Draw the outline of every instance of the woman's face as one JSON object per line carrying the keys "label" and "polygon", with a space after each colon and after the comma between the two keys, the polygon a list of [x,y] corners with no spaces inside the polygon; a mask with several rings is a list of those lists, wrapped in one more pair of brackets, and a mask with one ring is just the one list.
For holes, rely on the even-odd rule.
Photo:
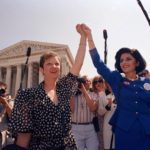
{"label": "woman's face", "polygon": [[98,91],[100,92],[105,90],[105,84],[103,83],[97,83],[95,86]]}
{"label": "woman's face", "polygon": [[102,79],[96,79],[98,80],[94,80],[95,88],[98,89],[96,90],[100,92],[105,90],[105,85],[104,81],[100,80]]}
{"label": "woman's face", "polygon": [[89,78],[85,78],[85,82],[84,85],[87,91],[88,89],[89,91],[91,84],[91,80]]}
{"label": "woman's face", "polygon": [[120,58],[120,66],[123,72],[126,73],[134,72],[137,70],[135,70],[138,65],[138,63],[134,57],[129,53],[123,53]]}
{"label": "woman's face", "polygon": [[43,68],[41,68],[41,72],[43,73],[44,77],[52,78],[57,79],[59,77],[60,73],[60,62],[58,57],[56,56],[57,57],[52,57],[48,59],[44,62]]}

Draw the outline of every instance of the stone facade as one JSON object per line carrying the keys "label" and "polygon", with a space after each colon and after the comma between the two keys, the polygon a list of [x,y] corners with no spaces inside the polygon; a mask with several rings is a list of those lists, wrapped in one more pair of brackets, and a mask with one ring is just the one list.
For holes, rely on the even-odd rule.
{"label": "stone facade", "polygon": [[[20,86],[22,77],[23,75],[22,86],[23,88],[35,86],[40,82],[44,79],[39,71],[39,60],[41,55],[46,52],[52,51],[56,53],[61,57],[62,63],[61,75],[64,75],[68,73],[71,67],[74,62],[74,60],[68,46],[67,45],[59,44],[47,43],[43,42],[31,41],[24,40],[0,51],[0,81],[2,81],[6,83],[8,87],[7,88],[7,92],[11,94],[12,96],[16,96],[15,95]],[[27,57],[26,55],[28,47],[32,48],[31,49],[31,55],[28,60],[28,65],[26,66],[26,70],[24,73],[25,62],[27,61]]]}

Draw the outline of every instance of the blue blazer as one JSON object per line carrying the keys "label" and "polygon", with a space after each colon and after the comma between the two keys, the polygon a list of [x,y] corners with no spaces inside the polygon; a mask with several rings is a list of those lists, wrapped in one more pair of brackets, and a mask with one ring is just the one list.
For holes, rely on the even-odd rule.
{"label": "blue blazer", "polygon": [[137,80],[132,81],[127,79],[117,71],[110,71],[110,69],[106,66],[102,60],[101,60],[96,48],[92,50],[90,50],[90,54],[94,65],[96,68],[98,73],[103,76],[104,79],[109,83],[112,88],[112,89],[117,101],[117,108],[115,112],[110,121],[110,124],[114,127],[119,127],[126,131],[130,131],[129,130],[132,126],[135,120],[138,119],[141,123],[144,129],[146,134],[150,134],[150,79],[142,77]]}

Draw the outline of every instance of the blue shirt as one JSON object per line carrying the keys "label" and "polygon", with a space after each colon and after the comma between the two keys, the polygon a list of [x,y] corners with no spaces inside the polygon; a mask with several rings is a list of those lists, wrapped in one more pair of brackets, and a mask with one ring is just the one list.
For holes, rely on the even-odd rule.
{"label": "blue shirt", "polygon": [[130,129],[136,119],[138,119],[141,123],[145,130],[146,134],[150,134],[150,79],[148,78],[137,78],[139,79],[133,81],[129,80],[121,75],[118,71],[111,71],[104,63],[101,59],[98,53],[96,48],[92,49],[94,50],[90,50],[90,54],[94,65],[96,68],[98,73],[103,76],[103,77],[110,85],[117,100],[117,108],[113,116],[110,121],[110,122],[113,126],[117,126],[127,131]]}

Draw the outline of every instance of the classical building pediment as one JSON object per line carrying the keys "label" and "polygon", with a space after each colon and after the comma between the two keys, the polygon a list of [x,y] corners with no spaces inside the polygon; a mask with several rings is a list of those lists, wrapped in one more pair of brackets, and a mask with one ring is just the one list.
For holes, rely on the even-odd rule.
{"label": "classical building pediment", "polygon": [[62,49],[66,51],[66,53],[70,58],[72,62],[73,58],[67,45],[59,44],[50,43],[34,41],[24,40],[22,41],[17,43],[13,45],[1,50],[0,53],[0,61],[6,59],[10,59],[19,57],[23,57],[26,56],[26,52],[29,46],[30,48],[31,46],[31,54],[42,53],[46,51],[50,51],[49,50],[57,52],[58,51],[62,50]]}

